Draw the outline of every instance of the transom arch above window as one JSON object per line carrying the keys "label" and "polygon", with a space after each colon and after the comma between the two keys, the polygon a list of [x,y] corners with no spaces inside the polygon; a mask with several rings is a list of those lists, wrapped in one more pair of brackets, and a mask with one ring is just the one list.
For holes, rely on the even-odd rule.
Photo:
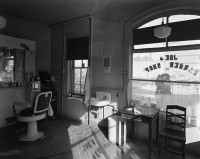
{"label": "transom arch above window", "polygon": [[164,19],[164,24],[166,24],[167,22],[167,17],[168,19],[168,23],[171,23],[183,21],[198,19],[200,18],[200,15],[183,14],[182,14],[174,14],[176,15],[166,16],[165,16],[158,18],[152,20],[137,28],[139,28],[139,29],[144,28],[160,25],[162,23],[163,17]]}
{"label": "transom arch above window", "polygon": [[[199,15],[185,14],[175,14],[177,15],[173,15],[161,17],[150,21],[141,26],[136,29],[133,29],[133,35],[132,44],[134,49],[155,48],[161,48],[169,46],[176,46],[191,45],[200,44],[200,32],[199,28],[200,24],[200,17]],[[172,29],[170,36],[166,38],[160,39],[154,36],[153,30],[160,25],[167,25],[171,27]]]}

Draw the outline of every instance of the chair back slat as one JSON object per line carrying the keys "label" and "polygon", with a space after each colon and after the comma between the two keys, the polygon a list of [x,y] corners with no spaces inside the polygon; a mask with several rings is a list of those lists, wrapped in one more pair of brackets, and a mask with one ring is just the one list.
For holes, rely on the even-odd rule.
{"label": "chair back slat", "polygon": [[171,128],[181,130],[185,132],[186,116],[186,108],[176,105],[167,105],[166,112],[166,128]]}
{"label": "chair back slat", "polygon": [[167,122],[167,125],[176,125],[183,128],[185,127],[185,123],[180,123],[174,122],[170,120],[167,120],[166,124]]}
{"label": "chair back slat", "polygon": [[52,92],[50,91],[46,92],[42,92],[37,95],[35,100],[34,109],[34,114],[41,113],[42,113],[48,110],[49,108],[49,107],[51,100],[52,96]]}
{"label": "chair back slat", "polygon": [[184,120],[185,118],[185,116],[184,118],[185,114],[176,114],[169,112],[167,112],[169,118],[170,117],[174,117],[179,118]]}

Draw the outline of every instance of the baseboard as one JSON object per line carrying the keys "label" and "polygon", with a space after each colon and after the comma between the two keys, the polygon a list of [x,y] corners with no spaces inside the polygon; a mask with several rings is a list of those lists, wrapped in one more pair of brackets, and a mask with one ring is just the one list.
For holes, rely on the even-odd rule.
{"label": "baseboard", "polygon": [[68,119],[71,120],[82,123],[86,123],[82,120],[77,118],[71,117],[64,117],[64,119]]}

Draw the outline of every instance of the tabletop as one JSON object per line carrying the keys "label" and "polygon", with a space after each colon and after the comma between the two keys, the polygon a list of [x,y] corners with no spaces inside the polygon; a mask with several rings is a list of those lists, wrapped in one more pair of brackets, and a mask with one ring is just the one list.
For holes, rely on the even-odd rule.
{"label": "tabletop", "polygon": [[120,113],[134,116],[139,116],[137,117],[141,116],[150,117],[154,117],[159,111],[159,109],[155,108],[150,108],[152,107],[137,105],[139,106],[130,106],[126,107],[121,110],[120,109]]}

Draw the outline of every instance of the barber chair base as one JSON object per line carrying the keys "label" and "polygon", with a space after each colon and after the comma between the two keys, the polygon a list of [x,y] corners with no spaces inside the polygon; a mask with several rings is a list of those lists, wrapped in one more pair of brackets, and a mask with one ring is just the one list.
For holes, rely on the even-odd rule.
{"label": "barber chair base", "polygon": [[40,131],[37,130],[37,122],[31,122],[27,123],[27,130],[26,134],[22,134],[19,138],[20,141],[27,141],[31,142],[36,140],[41,139],[45,137],[44,132]]}
{"label": "barber chair base", "polygon": [[36,140],[41,139],[45,137],[44,132],[38,132],[38,134],[34,136],[28,136],[28,134],[24,134],[19,137],[20,142],[21,141],[25,141],[32,142]]}

